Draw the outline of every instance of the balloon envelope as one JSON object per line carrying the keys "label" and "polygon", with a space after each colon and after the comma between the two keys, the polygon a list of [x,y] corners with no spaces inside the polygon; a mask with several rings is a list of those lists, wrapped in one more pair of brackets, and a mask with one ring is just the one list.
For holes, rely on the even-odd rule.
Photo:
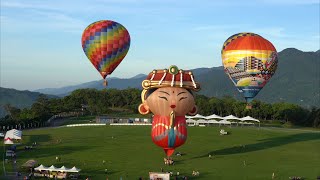
{"label": "balloon envelope", "polygon": [[278,57],[277,56],[277,52],[273,44],[259,35],[252,33],[239,33],[230,37],[226,40],[224,44],[221,52],[223,64],[225,72],[229,77],[237,88],[239,92],[243,94],[247,102],[250,103],[253,99],[266,84],[274,74],[277,68]]}
{"label": "balloon envelope", "polygon": [[130,36],[128,32],[125,27],[118,23],[113,21],[107,20],[101,20],[103,21],[98,21],[91,24],[85,29],[82,35],[82,47],[86,55],[90,61],[99,72],[103,78],[112,73],[125,57],[129,49],[130,45]]}

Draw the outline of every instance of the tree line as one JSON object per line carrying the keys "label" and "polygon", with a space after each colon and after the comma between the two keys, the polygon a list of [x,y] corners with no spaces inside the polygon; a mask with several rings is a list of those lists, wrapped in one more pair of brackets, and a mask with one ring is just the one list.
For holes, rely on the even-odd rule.
{"label": "tree line", "polygon": [[[113,112],[114,109],[124,109],[133,113],[138,113],[137,109],[141,101],[141,90],[132,88],[122,90],[112,89],[95,90],[97,89],[79,89],[74,91],[69,95],[62,98],[56,98],[50,99],[44,95],[39,96],[35,103],[29,108],[20,109],[7,104],[4,107],[9,114],[0,120],[0,127],[9,126],[15,128],[18,126],[26,128],[30,127],[44,126],[51,117],[58,114],[71,113],[74,115],[106,115]],[[270,104],[255,100],[252,103],[253,109],[245,109],[246,103],[237,100],[231,97],[218,98],[195,94],[196,104],[198,108],[198,114],[205,115],[218,114],[216,115],[224,116],[232,114],[238,117],[243,117],[248,115],[261,120],[273,120],[280,121],[284,123],[291,123],[295,125],[313,127],[320,127],[320,108],[313,107],[312,109],[307,109],[294,104],[286,103],[285,102]]]}

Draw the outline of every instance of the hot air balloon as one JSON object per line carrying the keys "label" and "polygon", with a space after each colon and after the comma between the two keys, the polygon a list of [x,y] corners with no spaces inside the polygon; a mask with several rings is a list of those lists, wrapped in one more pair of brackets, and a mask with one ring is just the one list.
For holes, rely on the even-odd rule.
{"label": "hot air balloon", "polygon": [[277,68],[278,59],[277,52],[273,44],[259,35],[252,33],[239,33],[230,37],[225,41],[221,52],[224,69],[225,72],[229,77],[237,88],[239,92],[241,92],[245,98],[247,103],[247,109],[251,109],[251,105],[250,103],[253,99],[266,84],[274,74]]}
{"label": "hot air balloon", "polygon": [[184,71],[175,66],[171,66],[167,69],[153,70],[142,83],[143,90],[141,95],[142,101],[138,109],[141,114],[147,114],[150,112],[154,113],[152,125],[151,136],[154,143],[164,149],[167,156],[170,157],[176,148],[184,144],[187,138],[187,132],[185,114],[196,115],[197,109],[192,91],[196,91],[200,90],[200,85],[194,81],[194,77],[191,71]]}
{"label": "hot air balloon", "polygon": [[[86,55],[95,68],[96,68],[103,78],[104,79],[110,74],[114,71],[124,58],[129,50],[130,44],[130,36],[126,28],[120,24],[116,22],[109,20],[103,20],[92,23],[88,26],[84,31],[82,35],[82,47]],[[107,85],[107,81],[105,79],[104,81],[105,86]]]}

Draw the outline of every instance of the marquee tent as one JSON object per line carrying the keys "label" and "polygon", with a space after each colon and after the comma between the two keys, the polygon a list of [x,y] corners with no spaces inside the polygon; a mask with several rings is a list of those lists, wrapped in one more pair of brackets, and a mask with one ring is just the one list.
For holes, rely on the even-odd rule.
{"label": "marquee tent", "polygon": [[5,138],[4,140],[4,144],[14,144],[12,140],[9,138]]}
{"label": "marquee tent", "polygon": [[48,170],[49,167],[43,166],[41,163],[41,165],[33,169],[39,171]]}
{"label": "marquee tent", "polygon": [[237,117],[232,115],[230,115],[222,118],[225,120],[239,120],[241,119]]}
{"label": "marquee tent", "polygon": [[195,126],[196,125],[196,121],[192,119],[187,119],[186,122],[188,126]]}
{"label": "marquee tent", "polygon": [[199,114],[194,115],[196,116],[186,116],[186,118],[191,119],[206,119],[206,117]]}
{"label": "marquee tent", "polygon": [[200,126],[204,126],[208,124],[208,121],[207,121],[203,119],[199,119],[201,120],[197,120],[197,124]]}
{"label": "marquee tent", "polygon": [[219,121],[213,120],[208,120],[208,124],[219,124]]}
{"label": "marquee tent", "polygon": [[78,168],[76,168],[75,166],[73,167],[72,168],[67,171],[69,172],[78,172],[82,170]]}
{"label": "marquee tent", "polygon": [[8,131],[7,131],[5,136],[4,139],[10,138],[11,140],[15,139],[16,140],[21,140],[22,135],[22,131],[16,130],[17,129],[13,129]]}
{"label": "marquee tent", "polygon": [[254,118],[249,116],[247,116],[239,119],[242,121],[254,121],[259,123],[259,128],[260,126],[260,120]]}
{"label": "marquee tent", "polygon": [[35,168],[34,169],[34,170],[39,171],[54,171],[69,172],[74,172],[76,173],[81,171],[81,169],[75,167],[75,166],[71,168],[67,168],[64,166],[63,166],[60,168],[58,168],[53,165],[49,167],[43,166],[41,163],[41,165]]}
{"label": "marquee tent", "polygon": [[213,114],[209,116],[206,116],[206,119],[223,119],[223,117]]}

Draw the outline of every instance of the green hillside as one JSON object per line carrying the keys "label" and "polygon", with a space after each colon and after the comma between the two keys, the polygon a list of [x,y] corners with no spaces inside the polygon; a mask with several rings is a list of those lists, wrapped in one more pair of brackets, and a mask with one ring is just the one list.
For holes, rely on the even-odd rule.
{"label": "green hillside", "polygon": [[[4,105],[9,104],[15,107],[20,108],[30,107],[42,93],[27,91],[28,90],[22,91],[12,89],[0,87],[0,117],[3,117],[6,113],[6,112],[3,107]],[[56,96],[49,95],[49,97],[54,97]]]}

